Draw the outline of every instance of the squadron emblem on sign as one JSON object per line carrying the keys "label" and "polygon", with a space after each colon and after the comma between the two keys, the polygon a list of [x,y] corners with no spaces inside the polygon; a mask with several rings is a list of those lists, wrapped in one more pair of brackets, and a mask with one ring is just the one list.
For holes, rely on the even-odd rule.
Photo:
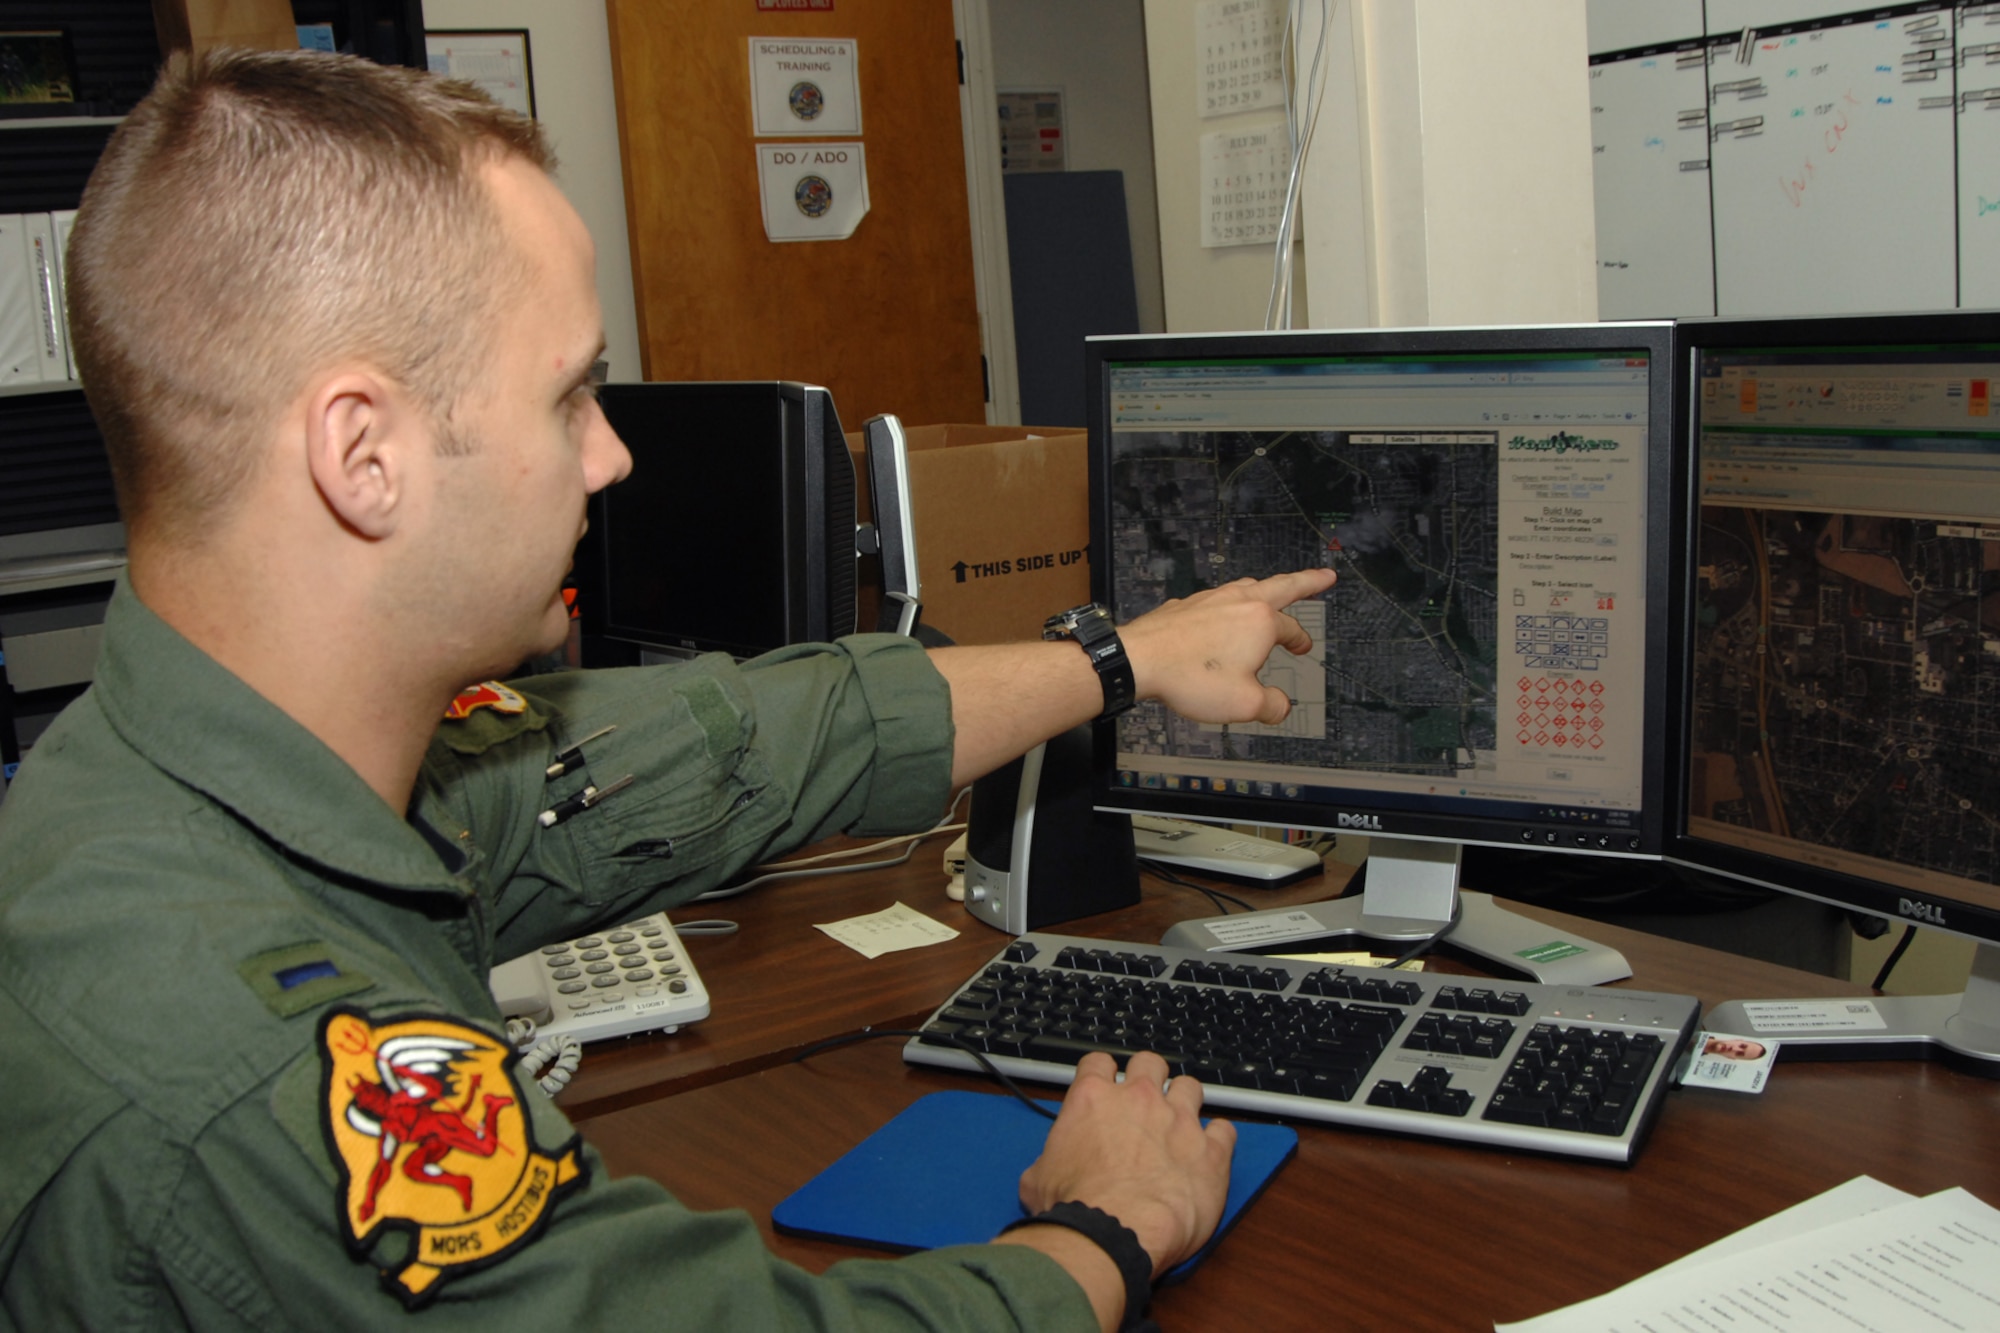
{"label": "squadron emblem on sign", "polygon": [[795,188],[795,200],[800,211],[810,218],[822,218],[830,209],[833,202],[833,191],[831,185],[823,178],[817,175],[806,175],[798,181]]}
{"label": "squadron emblem on sign", "polygon": [[789,90],[788,99],[791,112],[801,120],[810,121],[818,117],[824,109],[824,98],[821,88],[809,81],[799,81]]}
{"label": "squadron emblem on sign", "polygon": [[439,1280],[497,1261],[538,1233],[555,1198],[583,1179],[576,1138],[550,1156],[533,1145],[510,1064],[514,1053],[492,1037],[451,1018],[418,1017],[377,1024],[359,1011],[340,1007],[323,1019],[319,1038],[326,1072],[322,1124],[341,1176],[341,1218],[351,1250],[365,1253],[385,1227],[399,1227],[416,1235],[411,1259],[384,1280],[413,1309],[434,1295]]}

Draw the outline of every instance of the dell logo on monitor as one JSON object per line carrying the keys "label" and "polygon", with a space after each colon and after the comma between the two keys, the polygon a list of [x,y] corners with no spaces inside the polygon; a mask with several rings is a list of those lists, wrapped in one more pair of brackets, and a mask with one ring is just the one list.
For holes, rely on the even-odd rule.
{"label": "dell logo on monitor", "polygon": [[1340,829],[1353,829],[1375,831],[1382,831],[1380,816],[1363,814],[1338,813],[1336,817],[1336,827]]}
{"label": "dell logo on monitor", "polygon": [[1939,927],[1947,927],[1942,908],[1907,898],[1899,898],[1898,903],[1899,912],[1906,917],[1911,917]]}

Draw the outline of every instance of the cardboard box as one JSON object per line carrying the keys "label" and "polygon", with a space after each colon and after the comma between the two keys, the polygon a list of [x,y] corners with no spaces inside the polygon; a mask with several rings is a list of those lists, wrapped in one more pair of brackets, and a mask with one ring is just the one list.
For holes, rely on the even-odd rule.
{"label": "cardboard box", "polygon": [[[947,424],[904,429],[909,450],[910,502],[921,586],[922,621],[960,643],[994,643],[1038,639],[1047,616],[1090,600],[1087,436],[1081,429]],[[874,569],[863,568],[858,629],[875,629],[880,587]],[[873,521],[861,434],[846,436],[856,470],[862,520]]]}
{"label": "cardboard box", "polygon": [[274,50],[298,50],[299,42],[290,0],[152,0],[157,35],[163,51],[191,50],[196,55],[220,47]]}

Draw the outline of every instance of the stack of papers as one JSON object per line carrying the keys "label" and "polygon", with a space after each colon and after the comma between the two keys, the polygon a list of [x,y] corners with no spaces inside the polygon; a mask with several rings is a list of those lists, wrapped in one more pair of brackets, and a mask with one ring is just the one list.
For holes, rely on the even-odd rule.
{"label": "stack of papers", "polygon": [[1863,1176],[1795,1206],[1603,1296],[1531,1320],[1495,1326],[1497,1333],[1706,1333],[1716,1329],[1813,1331],[1836,1328],[1861,1333],[2000,1328],[2000,1213],[1958,1187],[1920,1198]]}

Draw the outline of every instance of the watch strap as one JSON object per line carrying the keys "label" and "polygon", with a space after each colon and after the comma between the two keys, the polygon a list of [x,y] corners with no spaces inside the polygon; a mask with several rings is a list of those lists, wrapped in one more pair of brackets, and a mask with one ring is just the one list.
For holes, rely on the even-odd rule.
{"label": "watch strap", "polygon": [[1073,1230],[1091,1240],[1112,1259],[1124,1282],[1126,1294],[1123,1317],[1119,1325],[1120,1333],[1141,1333],[1158,1327],[1143,1315],[1152,1293],[1152,1261],[1135,1233],[1107,1212],[1078,1201],[1064,1201],[1032,1216],[1014,1222],[1003,1228],[1001,1234],[1030,1225],[1054,1225]]}
{"label": "watch strap", "polygon": [[1050,617],[1044,626],[1044,639],[1071,638],[1082,648],[1099,678],[1103,700],[1100,718],[1113,717],[1131,708],[1136,703],[1136,679],[1115,624],[1108,610],[1100,604],[1090,603]]}

